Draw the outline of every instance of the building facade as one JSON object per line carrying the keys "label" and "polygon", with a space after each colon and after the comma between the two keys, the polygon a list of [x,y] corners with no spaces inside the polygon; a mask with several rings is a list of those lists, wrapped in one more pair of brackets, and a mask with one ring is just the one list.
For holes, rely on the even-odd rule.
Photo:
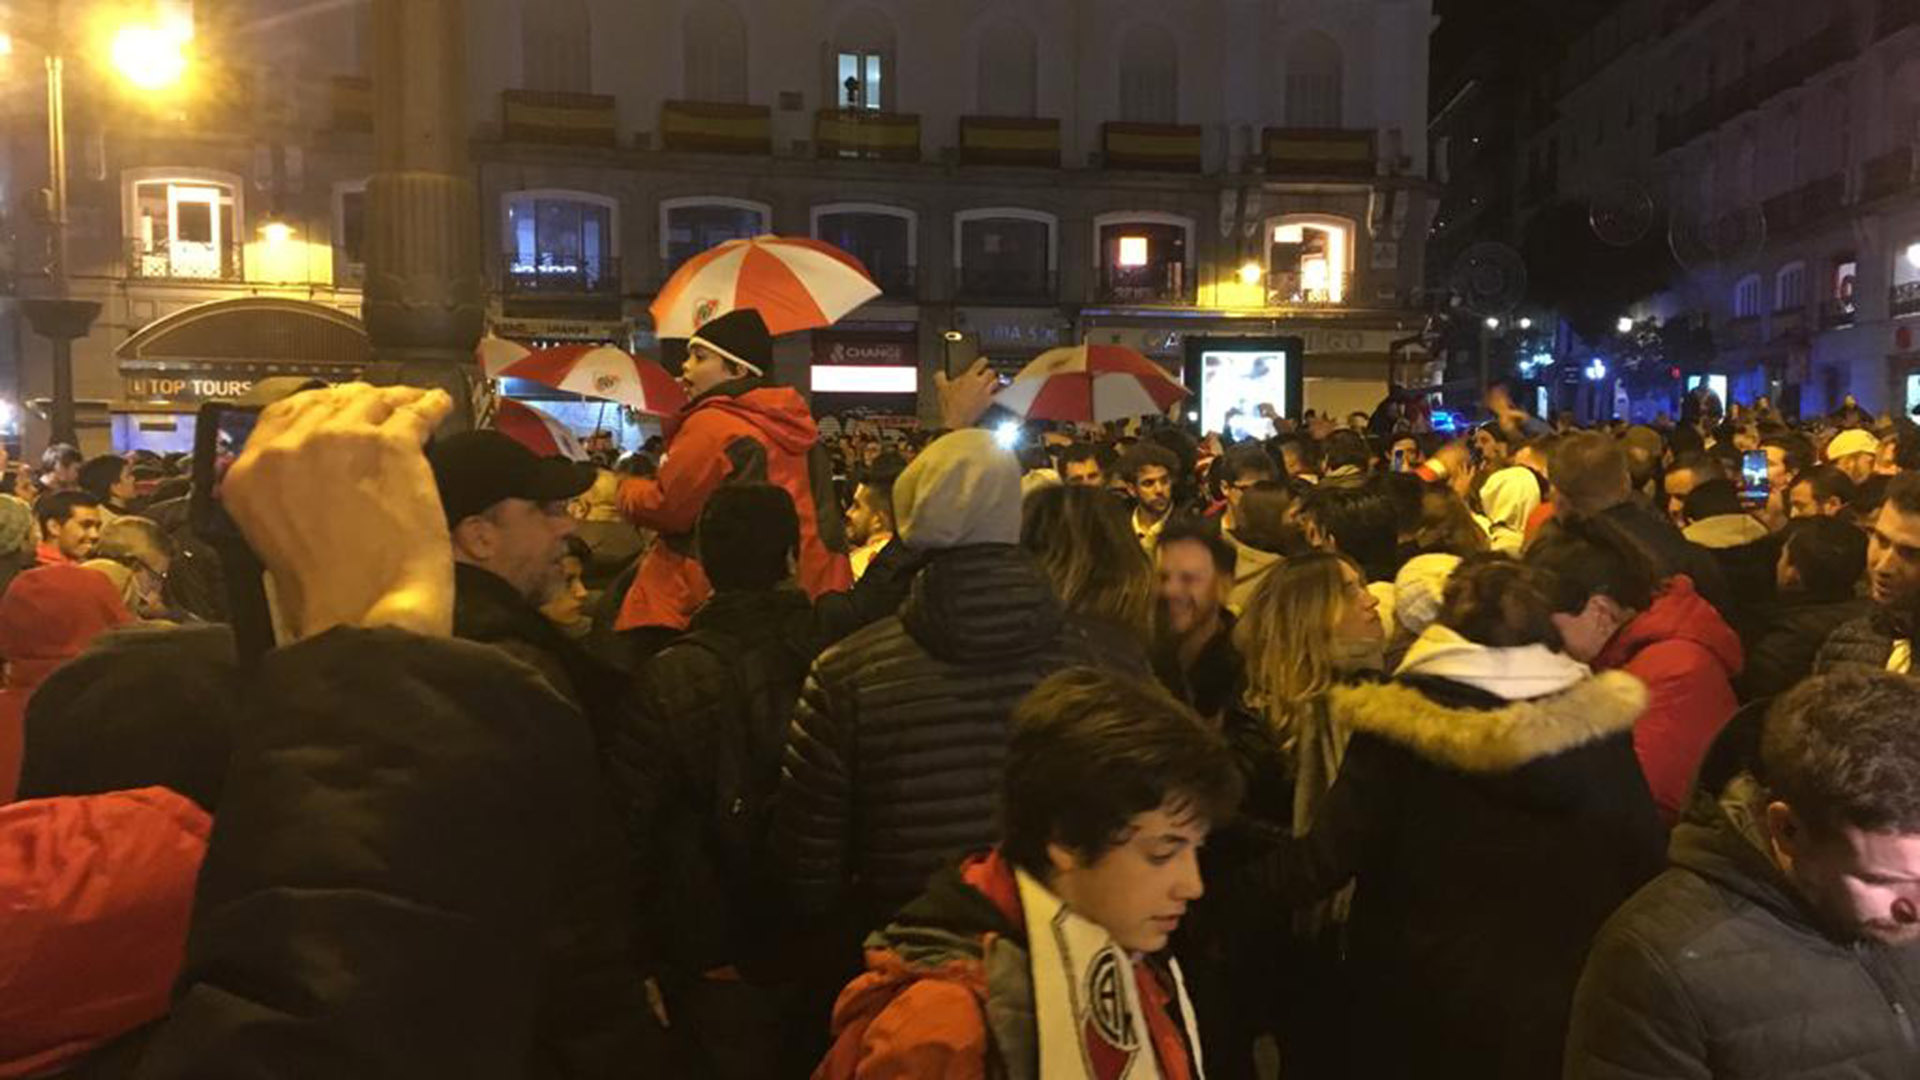
{"label": "building facade", "polygon": [[[719,241],[768,232],[821,237],[861,257],[885,293],[836,327],[781,340],[779,375],[814,394],[816,412],[924,413],[953,330],[1008,372],[1051,346],[1085,340],[1131,344],[1173,366],[1194,335],[1301,336],[1307,347],[1308,406],[1370,409],[1385,384],[1392,344],[1417,330],[1430,189],[1424,175],[1429,0],[1199,0],[1175,12],[1144,0],[1055,0],[929,4],[768,0],[470,0],[466,35],[471,139],[494,333],[528,342],[605,341],[652,350],[647,304],[679,263]],[[102,300],[102,318],[75,350],[76,380],[97,440],[125,448],[166,442],[203,388],[315,363],[350,364],[345,356],[199,356],[152,325],[212,300],[280,301],[289,315],[279,346],[302,340],[296,305],[358,309],[365,180],[373,166],[365,7],[205,0],[197,9],[201,51],[244,56],[218,109],[101,97],[69,112],[74,144],[72,291]],[[7,117],[14,292],[33,296],[45,230],[27,209],[44,176],[44,115],[23,107]],[[47,396],[46,349],[17,319],[1,341],[15,350],[21,399]]]}
{"label": "building facade", "polygon": [[1920,344],[1913,339],[1920,310],[1920,176],[1914,149],[1920,134],[1920,6],[1903,0],[1628,0],[1595,21],[1533,89],[1544,108],[1529,111],[1511,165],[1511,186],[1523,216],[1557,202],[1578,202],[1616,228],[1646,220],[1667,249],[1669,285],[1622,309],[1622,317],[1642,324],[1693,321],[1710,331],[1712,357],[1707,375],[1741,401],[1763,394],[1807,414],[1832,408],[1849,392],[1874,411],[1903,414],[1920,403]]}

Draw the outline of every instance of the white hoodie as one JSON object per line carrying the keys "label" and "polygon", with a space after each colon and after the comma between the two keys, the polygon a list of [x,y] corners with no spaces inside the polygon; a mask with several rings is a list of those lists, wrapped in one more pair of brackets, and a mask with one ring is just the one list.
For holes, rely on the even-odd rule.
{"label": "white hoodie", "polygon": [[1414,642],[1395,675],[1399,677],[1414,675],[1440,678],[1478,688],[1508,701],[1521,701],[1558,693],[1592,676],[1590,667],[1542,645],[1498,649],[1472,642],[1448,627],[1434,623]]}

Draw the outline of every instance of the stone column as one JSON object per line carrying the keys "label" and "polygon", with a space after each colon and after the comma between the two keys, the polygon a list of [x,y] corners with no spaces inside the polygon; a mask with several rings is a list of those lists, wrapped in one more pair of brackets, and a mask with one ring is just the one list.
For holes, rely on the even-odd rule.
{"label": "stone column", "polygon": [[455,397],[456,411],[446,430],[463,430],[473,423],[474,349],[484,329],[486,309],[478,230],[477,196],[467,157],[465,0],[373,0],[374,67],[372,76],[377,169],[367,188],[365,315],[375,361],[368,378],[376,382],[442,387]]}

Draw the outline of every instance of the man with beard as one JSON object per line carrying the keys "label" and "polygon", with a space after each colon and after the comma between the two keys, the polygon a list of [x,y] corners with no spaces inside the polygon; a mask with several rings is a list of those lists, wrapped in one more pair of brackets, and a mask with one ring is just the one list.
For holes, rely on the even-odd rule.
{"label": "man with beard", "polygon": [[1136,536],[1149,556],[1153,555],[1161,532],[1172,513],[1175,474],[1179,468],[1179,461],[1171,451],[1157,444],[1142,441],[1129,448],[1122,460],[1120,472],[1136,502],[1131,519]]}
{"label": "man with beard", "polygon": [[576,524],[567,503],[593,486],[596,469],[557,458],[543,459],[512,439],[495,431],[472,431],[437,441],[428,454],[450,530],[455,564],[455,636],[493,645],[536,668],[561,695],[576,703],[592,720],[606,717],[622,687],[622,680],[598,663],[543,616],[540,609],[564,583],[561,564]]}
{"label": "man with beard", "polygon": [[1920,602],[1920,473],[1897,476],[1889,483],[1885,500],[1869,530],[1867,569],[1873,612],[1838,627],[1821,649],[1814,666],[1815,673],[1863,670],[1886,670],[1901,674],[1911,674],[1914,613]]}
{"label": "man with beard", "polygon": [[1218,718],[1241,687],[1242,661],[1232,642],[1234,619],[1226,605],[1234,583],[1237,557],[1232,544],[1200,525],[1176,521],[1162,531],[1157,553],[1158,586],[1161,622],[1154,657],[1155,673],[1169,689],[1204,718]]}
{"label": "man with beard", "polygon": [[1920,1050],[1912,1019],[1920,1000],[1920,689],[1910,679],[1871,671],[1811,679],[1781,699],[1766,719],[1754,768],[1736,777],[1716,800],[1704,791],[1672,838],[1669,868],[1620,909],[1596,938],[1576,998],[1566,1057],[1566,1080],[1620,1080],[1652,1076],[1728,1080],[1811,1080],[1815,1077],[1909,1077],[1920,1075]]}

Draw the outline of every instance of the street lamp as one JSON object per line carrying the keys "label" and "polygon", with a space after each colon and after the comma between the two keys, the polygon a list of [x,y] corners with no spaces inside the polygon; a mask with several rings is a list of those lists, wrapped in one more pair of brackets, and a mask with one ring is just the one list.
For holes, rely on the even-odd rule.
{"label": "street lamp", "polygon": [[1631,333],[1635,327],[1635,322],[1630,316],[1621,316],[1617,322],[1616,327],[1618,332],[1623,335]]}
{"label": "street lamp", "polygon": [[[22,308],[35,332],[49,339],[52,349],[52,397],[50,423],[53,441],[78,445],[72,378],[72,341],[86,335],[100,310],[100,302],[71,298],[68,279],[68,172],[64,101],[65,36],[63,30],[63,2],[55,0],[48,5],[44,37],[39,43],[44,53],[47,91],[49,187],[44,197],[52,243],[48,269],[49,295],[22,300]],[[178,83],[185,73],[191,26],[185,19],[175,19],[162,26],[127,25],[116,32],[109,52],[115,68],[137,88],[150,93]],[[8,34],[4,53],[11,54],[14,38]]]}

